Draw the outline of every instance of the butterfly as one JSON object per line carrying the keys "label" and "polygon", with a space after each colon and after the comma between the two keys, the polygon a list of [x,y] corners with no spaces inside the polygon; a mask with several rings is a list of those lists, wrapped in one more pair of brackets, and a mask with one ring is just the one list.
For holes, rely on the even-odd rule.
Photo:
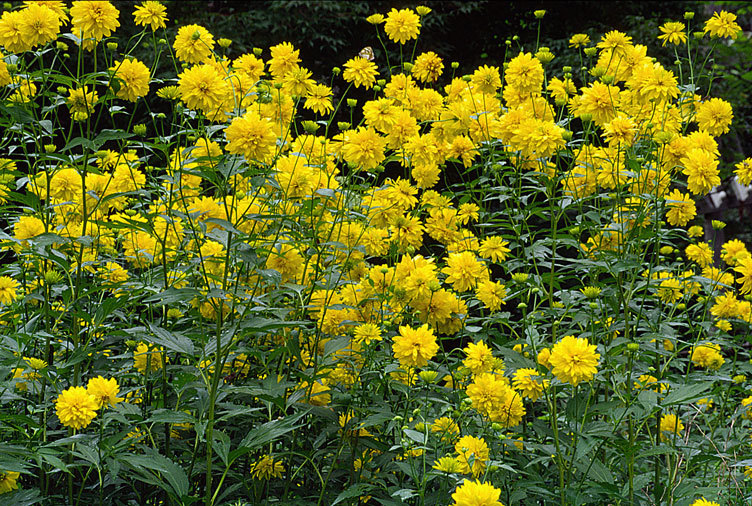
{"label": "butterfly", "polygon": [[362,58],[363,58],[369,61],[374,61],[375,59],[374,51],[373,51],[372,47],[369,46],[362,48],[358,55]]}

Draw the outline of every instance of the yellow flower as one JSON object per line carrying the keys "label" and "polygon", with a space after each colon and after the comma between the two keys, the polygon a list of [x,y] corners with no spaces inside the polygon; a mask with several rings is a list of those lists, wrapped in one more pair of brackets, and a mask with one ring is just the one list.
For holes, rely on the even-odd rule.
{"label": "yellow flower", "polygon": [[135,24],[141,26],[150,25],[153,32],[160,28],[165,28],[167,19],[166,12],[166,7],[157,1],[148,0],[136,7],[133,13]]}
{"label": "yellow flower", "polygon": [[451,283],[454,289],[460,292],[467,291],[476,287],[478,282],[484,279],[488,279],[488,272],[486,268],[482,263],[478,261],[474,253],[469,251],[465,251],[460,253],[450,253],[447,259],[447,263],[446,267],[442,268],[441,272],[447,275],[446,282]]}
{"label": "yellow flower", "polygon": [[673,226],[684,226],[696,216],[696,208],[694,200],[688,195],[683,194],[680,190],[674,189],[670,194],[665,197],[668,209],[666,213],[666,218],[669,224]]}
{"label": "yellow flower", "polygon": [[190,63],[202,63],[210,57],[215,44],[213,35],[207,31],[204,27],[193,24],[182,26],[178,31],[173,46],[176,52],[177,59]]}
{"label": "yellow flower", "polygon": [[119,81],[120,86],[116,94],[117,97],[134,102],[139,98],[148,94],[150,77],[150,72],[147,66],[138,60],[134,59],[130,60],[127,59],[122,62],[115,61],[109,70],[114,73],[113,77]]}
{"label": "yellow flower", "polygon": [[[502,85],[499,69],[498,67],[484,65],[475,70],[471,77],[471,83],[473,87],[482,93],[490,95],[494,95]],[[508,78],[507,81],[509,83]]]}
{"label": "yellow flower", "polygon": [[70,10],[70,14],[72,19],[73,34],[83,39],[95,39],[92,41],[84,41],[84,49],[91,50],[94,46],[93,42],[97,42],[110,35],[120,24],[118,20],[119,12],[109,1],[74,1]]}
{"label": "yellow flower", "polygon": [[740,185],[749,185],[752,181],[752,158],[747,158],[735,165],[735,173]]}
{"label": "yellow flower", "polygon": [[96,90],[88,91],[88,86],[82,86],[84,87],[73,89],[69,89],[69,95],[67,102],[70,110],[75,120],[82,121],[88,118],[93,111],[93,107],[99,98]]}
{"label": "yellow flower", "polygon": [[360,344],[360,343],[368,345],[370,342],[382,340],[381,330],[378,325],[371,323],[360,324],[355,330],[354,333],[355,342]]}
{"label": "yellow flower", "polygon": [[701,267],[705,267],[712,264],[714,252],[708,243],[703,242],[698,244],[691,244],[686,247],[685,252],[688,259],[696,263]]}
{"label": "yellow flower", "polygon": [[583,47],[589,44],[591,41],[587,34],[580,33],[578,34],[574,34],[569,40],[569,46],[576,48]]}
{"label": "yellow flower", "polygon": [[687,39],[684,22],[667,22],[659,28],[662,34],[658,36],[658,39],[663,41],[661,46],[665,46],[667,42],[674,45],[677,45],[685,43]]}
{"label": "yellow flower", "polygon": [[84,387],[76,386],[63,391],[58,397],[56,401],[56,413],[58,417],[63,425],[77,430],[83,428],[87,427],[96,416],[96,411],[98,407],[97,401]]}
{"label": "yellow flower", "polygon": [[385,19],[384,15],[378,13],[370,15],[366,19],[366,21],[370,24],[376,25],[382,23]]}
{"label": "yellow flower", "polygon": [[10,277],[6,276],[0,276],[0,303],[5,304],[9,304],[13,302],[18,296],[17,290],[19,285],[17,281]]}
{"label": "yellow flower", "polygon": [[688,228],[687,232],[689,237],[691,238],[702,237],[704,234],[703,227],[702,227],[698,225],[695,225]]}
{"label": "yellow flower", "polygon": [[494,358],[491,350],[482,340],[477,343],[469,343],[463,350],[466,356],[462,364],[469,369],[474,375],[478,375],[491,371],[494,364]]}
{"label": "yellow flower", "polygon": [[452,495],[454,502],[452,506],[505,506],[499,500],[501,491],[489,484],[478,481],[473,481],[465,480],[462,485],[458,487]]}
{"label": "yellow flower", "polygon": [[35,216],[31,215],[24,215],[19,218],[19,221],[14,226],[13,230],[14,230],[13,234],[14,238],[22,242],[23,245],[27,245],[27,239],[29,239],[45,233],[45,227],[44,222]]}
{"label": "yellow flower", "polygon": [[718,136],[728,132],[733,119],[733,112],[731,104],[724,100],[719,98],[712,98],[703,102],[698,106],[695,118],[700,129],[708,133],[713,136]]}
{"label": "yellow flower", "polygon": [[20,475],[20,472],[4,471],[0,471],[0,494],[3,494],[19,488],[17,482]]}
{"label": "yellow flower", "polygon": [[703,497],[694,501],[690,506],[720,506],[720,504],[716,502],[707,500]]}
{"label": "yellow flower", "polygon": [[304,108],[311,110],[320,115],[324,115],[334,110],[332,102],[332,91],[330,87],[322,84],[313,84],[308,90],[304,104]]}
{"label": "yellow flower", "polygon": [[425,324],[415,330],[409,326],[400,326],[398,335],[393,338],[393,351],[395,356],[399,361],[402,366],[422,367],[427,365],[428,361],[435,355],[439,348],[434,334],[427,324]]}
{"label": "yellow flower", "polygon": [[283,85],[283,91],[288,94],[294,97],[301,97],[306,95],[310,89],[316,82],[310,78],[312,74],[310,71],[302,67],[296,67],[288,72],[282,77],[281,81]]}
{"label": "yellow flower", "polygon": [[736,281],[741,284],[740,291],[741,294],[747,294],[752,292],[752,257],[744,257],[739,260],[738,265],[734,267],[734,271],[742,275]]}
{"label": "yellow flower", "polygon": [[448,456],[445,456],[434,462],[432,468],[440,472],[449,473],[453,474],[460,473],[462,466],[456,458]]}
{"label": "yellow flower", "polygon": [[384,149],[386,145],[386,140],[382,137],[372,128],[365,128],[361,127],[354,131],[347,132],[345,140],[343,144],[342,151],[345,161],[355,165],[358,170],[370,170],[376,168],[385,158]]}
{"label": "yellow flower", "polygon": [[510,61],[505,73],[504,78],[507,85],[523,95],[528,95],[532,93],[538,93],[541,91],[544,78],[544,71],[541,62],[530,53],[521,53]]}
{"label": "yellow flower", "polygon": [[60,29],[60,19],[54,11],[45,5],[39,4],[31,4],[21,11],[20,31],[27,44],[32,46],[43,45],[51,41],[56,39]]}
{"label": "yellow flower", "polygon": [[269,120],[262,118],[254,111],[249,111],[239,118],[235,118],[225,130],[228,142],[226,149],[231,153],[244,155],[247,161],[269,162],[273,158],[276,148],[276,135],[274,131],[274,126]]}
{"label": "yellow flower", "polygon": [[539,378],[539,374],[535,369],[527,368],[520,368],[515,373],[513,379],[513,387],[519,391],[524,397],[528,398],[532,401],[536,401],[542,395],[544,390],[548,387],[549,381],[541,378]]}
{"label": "yellow flower", "polygon": [[286,470],[281,461],[276,460],[271,456],[267,454],[262,456],[257,462],[251,464],[250,469],[251,473],[255,479],[262,480],[268,480],[272,478],[281,478],[282,474]]}
{"label": "yellow flower", "polygon": [[684,167],[682,171],[687,177],[688,190],[695,195],[703,195],[707,193],[721,182],[718,167],[718,159],[711,153],[701,148],[691,149],[681,161]]}
{"label": "yellow flower", "polygon": [[413,39],[417,39],[419,34],[421,25],[419,16],[415,12],[410,9],[395,10],[393,7],[386,17],[386,22],[384,28],[385,32],[390,40],[403,44],[407,41]]}
{"label": "yellow flower", "polygon": [[87,384],[87,392],[94,397],[99,408],[110,406],[112,406],[124,400],[118,397],[119,387],[116,378],[105,379],[102,375],[97,377],[90,379]]}
{"label": "yellow flower", "polygon": [[463,436],[455,445],[455,450],[457,453],[457,459],[460,464],[462,472],[466,474],[471,473],[475,478],[483,473],[486,467],[486,463],[489,458],[489,450],[487,444],[482,438],[478,438],[471,436]]}
{"label": "yellow flower", "polygon": [[720,353],[720,345],[712,343],[706,343],[694,346],[691,355],[691,360],[696,366],[715,370],[719,369],[723,364],[726,361]]}
{"label": "yellow flower", "polygon": [[741,406],[744,410],[742,414],[743,418],[750,420],[752,420],[752,395],[741,400]]}
{"label": "yellow flower", "polygon": [[501,283],[488,280],[482,280],[477,285],[475,295],[483,303],[486,308],[493,312],[498,310],[502,305],[506,303],[504,299],[507,297],[506,287]]}
{"label": "yellow flower", "polygon": [[660,422],[660,439],[665,442],[673,439],[674,435],[680,435],[684,428],[684,426],[680,419],[673,414],[662,415]]}
{"label": "yellow flower", "polygon": [[161,88],[156,92],[157,96],[164,99],[174,101],[180,99],[181,95],[178,86],[166,86]]}
{"label": "yellow flower", "polygon": [[269,63],[270,71],[275,78],[280,78],[297,67],[300,61],[299,54],[299,50],[295,49],[293,45],[288,42],[284,42],[270,48],[271,56]]}
{"label": "yellow flower", "polygon": [[24,3],[27,7],[35,4],[44,6],[52,10],[57,17],[61,23],[66,23],[70,20],[66,12],[67,7],[63,0],[24,0],[23,4]]}
{"label": "yellow flower", "polygon": [[620,145],[627,147],[633,144],[637,128],[634,120],[630,117],[620,114],[607,123],[603,124],[604,136],[610,146],[616,146]]}
{"label": "yellow flower", "polygon": [[600,356],[596,351],[596,345],[589,344],[587,338],[577,338],[571,336],[566,336],[554,345],[550,355],[549,361],[552,366],[552,372],[560,381],[571,384],[575,386],[582,381],[589,381],[597,372],[597,367]]}
{"label": "yellow flower", "polygon": [[431,431],[439,434],[442,440],[451,441],[455,439],[455,436],[459,434],[459,427],[455,421],[448,417],[437,418],[431,426]]}
{"label": "yellow flower", "polygon": [[603,35],[597,46],[599,49],[612,50],[614,54],[621,55],[625,54],[628,47],[631,46],[631,37],[620,31],[613,30]]}
{"label": "yellow flower", "polygon": [[139,343],[134,352],[134,366],[139,372],[144,373],[148,367],[150,371],[156,371],[162,368],[163,358],[166,362],[166,357],[162,347],[148,346],[144,343]]}
{"label": "yellow flower", "polygon": [[436,82],[441,75],[444,67],[442,60],[437,54],[432,51],[420,54],[416,59],[411,73],[419,82]]}
{"label": "yellow flower", "polygon": [[711,37],[719,37],[736,39],[741,28],[736,22],[737,17],[735,14],[724,11],[719,12],[721,13],[715,12],[711,18],[705,22],[704,33],[710,33]]}
{"label": "yellow flower", "polygon": [[357,56],[347,61],[344,66],[343,78],[348,82],[352,82],[357,89],[362,86],[367,89],[372,88],[378,74],[376,64],[364,58]]}
{"label": "yellow flower", "polygon": [[209,114],[214,113],[222,108],[224,102],[228,95],[229,88],[227,83],[215,67],[207,64],[191,66],[179,75],[178,87],[182,100],[189,108],[199,110]]}
{"label": "yellow flower", "polygon": [[8,11],[4,11],[0,19],[0,44],[8,51],[15,53],[25,52],[32,47],[22,33],[22,16],[20,11]]}

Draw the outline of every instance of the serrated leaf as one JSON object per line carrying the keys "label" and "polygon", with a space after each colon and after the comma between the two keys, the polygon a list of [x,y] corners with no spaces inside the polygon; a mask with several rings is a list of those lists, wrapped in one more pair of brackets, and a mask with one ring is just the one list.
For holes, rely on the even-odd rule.
{"label": "serrated leaf", "polygon": [[241,442],[239,446],[251,450],[264,445],[298,428],[295,424],[306,412],[293,417],[289,417],[278,420],[273,420],[255,428],[250,431]]}
{"label": "serrated leaf", "polygon": [[[143,472],[149,470],[160,474],[162,479],[166,480],[169,488],[165,487],[163,482],[160,479],[156,484],[161,486],[165,490],[180,498],[187,495],[189,491],[189,483],[188,478],[184,470],[173,461],[153,451],[148,455],[123,455],[121,460],[135,470]],[[160,477],[157,474],[152,476]]]}
{"label": "serrated leaf", "polygon": [[686,404],[697,400],[705,396],[711,385],[710,383],[706,382],[704,383],[691,383],[672,388],[669,393],[663,401],[662,404],[668,406],[680,404]]}
{"label": "serrated leaf", "polygon": [[354,498],[360,499],[364,496],[368,495],[369,491],[373,490],[373,486],[368,484],[358,483],[349,487],[341,492],[331,504],[333,506],[347,499]]}
{"label": "serrated leaf", "polygon": [[149,324],[149,329],[154,333],[153,342],[165,347],[166,349],[191,356],[194,354],[195,350],[193,343],[190,339],[178,333],[174,333],[150,323]]}

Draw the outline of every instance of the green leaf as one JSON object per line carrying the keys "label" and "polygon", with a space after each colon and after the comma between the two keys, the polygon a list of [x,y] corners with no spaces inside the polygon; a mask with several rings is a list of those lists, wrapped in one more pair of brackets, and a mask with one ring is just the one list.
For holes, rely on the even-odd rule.
{"label": "green leaf", "polygon": [[[142,473],[155,472],[152,476],[158,479],[152,483],[159,485],[168,492],[179,498],[187,495],[189,491],[189,483],[188,478],[184,470],[173,461],[151,450],[148,455],[125,455],[121,456],[121,461],[129,466],[136,471]],[[162,482],[162,479],[166,480],[169,488]]]}
{"label": "green leaf", "polygon": [[704,382],[702,383],[692,383],[679,386],[671,389],[670,393],[667,395],[662,404],[668,406],[693,402],[705,396],[705,394],[713,384],[709,382]]}
{"label": "green leaf", "polygon": [[361,483],[358,483],[349,487],[341,492],[331,504],[333,506],[347,499],[355,498],[359,499],[370,494],[368,493],[375,488],[373,485]]}
{"label": "green leaf", "polygon": [[295,416],[289,417],[279,420],[273,420],[251,430],[241,442],[239,446],[248,450],[252,450],[271,442],[292,431],[300,427],[294,424],[307,413],[305,411]]}
{"label": "green leaf", "polygon": [[100,460],[99,455],[95,448],[85,443],[81,443],[76,446],[76,450],[72,453],[76,456],[81,458],[94,465],[98,470],[100,467]]}
{"label": "green leaf", "polygon": [[4,504],[16,506],[28,506],[40,503],[42,502],[43,498],[40,493],[39,489],[33,488],[35,489],[29,489],[17,490],[3,496],[2,500]]}
{"label": "green leaf", "polygon": [[177,333],[173,333],[155,325],[149,323],[149,328],[154,333],[153,342],[165,347],[166,349],[191,356],[193,355],[195,351],[193,343],[190,339]]}
{"label": "green leaf", "polygon": [[146,421],[146,423],[187,423],[194,424],[196,420],[194,417],[187,413],[181,411],[177,411],[166,409],[156,409]]}
{"label": "green leaf", "polygon": [[60,152],[68,151],[76,147],[81,146],[85,147],[88,151],[95,151],[99,148],[92,140],[82,137],[77,137],[73,139],[60,150]]}
{"label": "green leaf", "polygon": [[100,147],[105,143],[110,140],[118,140],[127,139],[133,137],[135,134],[123,131],[124,130],[104,130],[94,138],[94,144]]}

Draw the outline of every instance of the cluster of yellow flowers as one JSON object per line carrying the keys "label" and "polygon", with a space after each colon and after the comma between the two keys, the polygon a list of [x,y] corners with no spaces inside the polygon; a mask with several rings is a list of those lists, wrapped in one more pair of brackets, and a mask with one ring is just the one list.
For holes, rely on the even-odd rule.
{"label": "cluster of yellow flowers", "polygon": [[[68,309],[53,288],[67,275],[89,280],[120,299],[128,297],[136,279],[152,278],[163,293],[190,292],[192,299],[164,309],[164,319],[190,317],[218,326],[247,317],[249,309],[280,298],[298,309],[314,331],[304,335],[283,327],[258,342],[263,349],[295,340],[297,352],[279,362],[292,369],[300,399],[318,407],[331,404],[336,391],[357,384],[364,366],[378,349],[390,360],[389,378],[406,385],[431,384],[443,373],[441,336],[456,336],[473,316],[496,316],[510,299],[532,292],[532,281],[509,256],[531,254],[509,230],[484,230],[476,225],[488,211],[483,200],[454,202],[438,190],[444,169],[450,164],[470,168],[492,149],[547,190],[547,196],[584,204],[594,195],[608,202],[608,211],[576,253],[582,261],[609,259],[644,245],[633,238],[663,218],[671,227],[687,227],[697,215],[695,201],[720,183],[718,136],[728,133],[734,114],[728,101],[695,95],[625,33],[611,30],[593,46],[587,34],[576,34],[569,42],[596,62],[578,86],[570,68],[554,78],[546,68],[555,56],[549,51],[521,51],[502,66],[484,65],[443,85],[444,60],[432,50],[418,54],[400,73],[382,75],[371,51],[350,58],[334,76],[343,85],[375,91],[358,110],[363,121],[339,124],[334,135],[335,94],[330,85],[318,83],[301,63],[299,51],[288,41],[232,59],[215,54],[215,37],[201,25],[180,26],[171,47],[183,67],[172,84],[156,90],[157,98],[172,103],[187,119],[199,117],[209,126],[198,135],[175,137],[164,167],[156,167],[140,141],[124,141],[118,150],[96,148],[75,159],[54,158],[29,165],[25,188],[41,205],[15,218],[6,247],[18,256],[28,279],[0,276],[0,303],[4,309],[25,297],[30,307],[54,293],[62,301],[48,309],[59,323]],[[446,384],[464,399],[463,409],[499,430],[513,430],[539,402],[556,403],[555,387],[580,385],[597,379],[603,345],[618,333],[611,319],[603,323],[604,335],[540,339],[521,336],[520,361],[511,371],[483,337],[464,344]],[[718,329],[729,331],[732,321],[751,324],[752,257],[743,242],[733,239],[722,246],[726,271],[713,266],[713,251],[707,243],[692,241],[683,252],[690,263],[682,272],[648,269],[643,275],[657,303],[678,307],[694,297],[713,297],[709,310]],[[66,24],[83,49],[92,51],[119,27],[117,3],[75,0],[68,12],[56,1],[31,2],[0,17],[0,46],[16,54],[55,42]],[[136,103],[153,92],[150,66],[127,55],[108,66],[109,81],[49,91],[81,125],[93,121],[109,99]],[[63,426],[83,430],[97,417],[97,411],[120,402],[118,381],[99,376],[61,391],[54,404]],[[432,467],[441,472],[483,477],[492,459],[485,439],[466,435],[452,416],[440,416],[429,429],[454,448],[452,454],[438,459]],[[367,20],[400,46],[418,38],[428,7],[372,15]],[[32,102],[46,82],[32,80],[2,59],[0,79],[8,100],[20,106]],[[133,368],[143,377],[181,360],[157,343],[137,342],[131,344]],[[487,483],[467,480],[451,495],[458,506],[499,505],[500,490]],[[201,374],[250,374],[249,356],[233,350],[221,366],[205,356],[189,358]],[[719,345],[704,339],[691,348],[690,361],[697,367],[715,371],[726,364]],[[136,24],[153,31],[166,27],[166,8],[157,2],[145,1],[132,12]],[[27,391],[48,363],[23,356],[25,366],[12,369],[17,390]],[[723,12],[708,20],[703,31],[713,37],[736,37],[739,30],[733,15]],[[265,453],[249,469],[256,480],[279,478],[286,469],[281,460]],[[677,414],[663,414],[657,439],[668,443],[683,435],[684,426]],[[637,373],[625,382],[628,388],[666,393],[668,386],[653,375]],[[665,46],[687,43],[684,23],[667,22],[658,36]],[[575,295],[595,307],[602,288],[588,285]],[[370,438],[370,431],[344,429],[354,415],[349,411],[340,418],[341,434]],[[39,258],[40,247],[49,243],[60,258],[56,268]],[[752,182],[752,158],[736,165],[740,183]],[[14,489],[19,473],[1,473],[0,493]],[[318,122],[296,123],[303,113],[327,122],[326,134],[318,135]],[[21,161],[2,158],[0,168],[10,174]],[[581,123],[590,135],[580,142],[572,131]],[[400,177],[381,177],[387,166],[402,172]],[[549,310],[565,308],[551,293]],[[675,341],[666,338],[664,349],[674,351]]]}
{"label": "cluster of yellow flowers", "polygon": [[118,396],[119,392],[119,386],[115,378],[106,379],[101,376],[89,379],[86,389],[80,386],[74,386],[65,390],[60,394],[55,403],[57,415],[63,425],[76,430],[86,428],[96,416],[96,410],[114,405],[124,400]]}

